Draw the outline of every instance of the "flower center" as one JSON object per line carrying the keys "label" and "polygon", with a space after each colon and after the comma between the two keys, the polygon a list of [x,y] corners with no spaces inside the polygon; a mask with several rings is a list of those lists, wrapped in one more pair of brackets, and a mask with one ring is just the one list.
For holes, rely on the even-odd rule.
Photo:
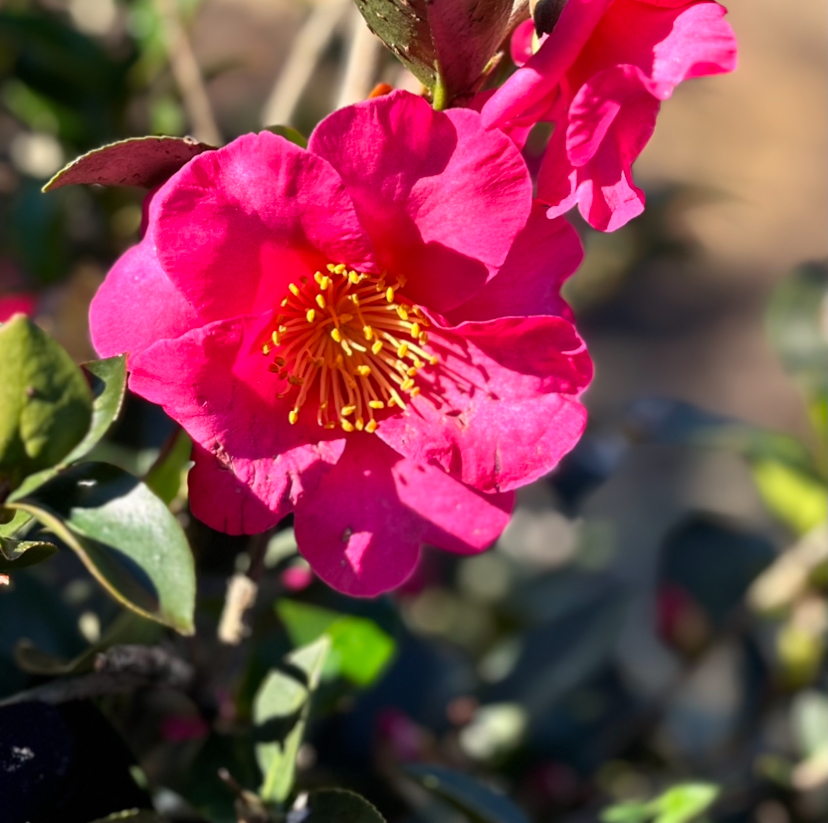
{"label": "flower center", "polygon": [[318,388],[318,424],[329,429],[339,424],[346,431],[362,430],[373,432],[378,428],[374,412],[394,407],[403,409],[407,406],[402,396],[414,397],[421,392],[415,381],[418,370],[438,359],[424,350],[429,323],[421,309],[401,294],[407,280],[401,274],[392,285],[385,274],[377,275],[350,270],[344,265],[328,264],[326,273],[316,272],[312,282],[307,276],[290,285],[268,343],[263,346],[263,355],[274,358],[269,369],[292,386],[280,398],[296,387],[297,397],[288,419],[293,425],[312,388]]}

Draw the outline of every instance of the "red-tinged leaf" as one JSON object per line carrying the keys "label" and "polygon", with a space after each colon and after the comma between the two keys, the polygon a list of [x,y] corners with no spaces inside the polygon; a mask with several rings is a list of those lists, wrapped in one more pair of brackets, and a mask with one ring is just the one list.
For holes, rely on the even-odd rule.
{"label": "red-tinged leaf", "polygon": [[133,186],[145,188],[152,188],[164,182],[194,157],[203,152],[213,150],[217,147],[199,142],[189,137],[148,136],[128,139],[95,149],[79,157],[56,174],[43,188],[44,192],[71,184],[96,184],[104,186]]}

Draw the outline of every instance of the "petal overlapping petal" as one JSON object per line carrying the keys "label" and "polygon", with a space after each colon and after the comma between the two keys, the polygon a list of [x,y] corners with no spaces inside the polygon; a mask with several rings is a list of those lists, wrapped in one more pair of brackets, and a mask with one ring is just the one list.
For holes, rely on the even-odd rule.
{"label": "petal overlapping petal", "polygon": [[171,417],[179,422],[199,447],[195,450],[196,468],[191,480],[191,504],[196,515],[215,528],[234,534],[255,533],[269,527],[291,511],[298,497],[316,487],[322,474],[335,463],[345,446],[340,433],[326,431],[308,419],[291,426],[286,421],[291,402],[276,398],[258,347],[261,318],[239,318],[211,323],[174,339],[158,341],[131,360],[130,388],[143,397],[162,406]]}
{"label": "petal overlapping petal", "polygon": [[373,250],[338,174],[326,161],[269,132],[242,136],[224,148],[197,156],[171,178],[157,194],[156,240],[159,260],[167,275],[205,322],[264,311],[273,307],[286,291],[288,283],[331,262],[344,261],[371,271],[374,266]]}
{"label": "petal overlapping petal", "polygon": [[504,317],[559,316],[572,320],[571,311],[559,293],[563,282],[576,271],[583,259],[583,249],[579,236],[572,226],[563,218],[549,219],[546,213],[548,208],[538,201],[534,205],[528,224],[517,238],[500,272],[473,297],[446,316],[454,325],[467,321],[491,320]]}
{"label": "petal overlapping petal", "polygon": [[413,464],[376,438],[365,437],[362,442],[350,441],[337,465],[322,478],[314,493],[302,498],[296,506],[295,531],[300,550],[317,574],[331,586],[351,596],[375,596],[398,586],[412,573],[419,559],[420,545],[425,542],[454,552],[473,553],[487,548],[506,527],[513,504],[513,494],[485,495],[468,488],[434,467]]}
{"label": "petal overlapping petal", "polygon": [[319,125],[309,140],[309,150],[325,158],[340,174],[354,202],[361,221],[373,242],[380,266],[393,274],[405,273],[409,283],[406,292],[412,300],[444,313],[469,298],[491,278],[502,264],[516,235],[525,225],[531,206],[531,183],[526,166],[515,145],[501,133],[484,129],[479,115],[465,108],[435,113],[424,99],[401,91],[334,112]]}
{"label": "petal overlapping petal", "polygon": [[576,399],[592,378],[592,365],[584,345],[570,323],[558,317],[532,317],[464,323],[452,329],[430,330],[429,345],[439,358],[439,364],[421,376],[422,393],[413,400],[405,412],[382,420],[376,433],[382,440],[415,463],[438,466],[458,480],[484,492],[506,491],[533,481],[552,470],[578,440],[586,423],[586,411]]}

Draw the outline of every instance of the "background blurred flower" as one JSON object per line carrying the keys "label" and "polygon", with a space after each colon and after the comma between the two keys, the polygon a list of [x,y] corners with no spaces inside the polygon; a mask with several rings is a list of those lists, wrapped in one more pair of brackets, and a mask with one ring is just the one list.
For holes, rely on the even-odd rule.
{"label": "background blurred flower", "polygon": [[512,52],[516,61],[528,60],[492,97],[483,108],[484,121],[512,130],[540,121],[555,122],[555,129],[545,154],[538,181],[538,198],[550,205],[549,216],[560,215],[576,205],[592,227],[607,231],[615,230],[643,211],[645,195],[633,183],[631,166],[652,135],[661,101],[670,98],[675,87],[685,79],[732,71],[736,64],[736,42],[730,26],[724,21],[725,8],[707,0],[569,0],[552,32],[544,38],[537,53],[531,57],[531,21],[517,30]]}

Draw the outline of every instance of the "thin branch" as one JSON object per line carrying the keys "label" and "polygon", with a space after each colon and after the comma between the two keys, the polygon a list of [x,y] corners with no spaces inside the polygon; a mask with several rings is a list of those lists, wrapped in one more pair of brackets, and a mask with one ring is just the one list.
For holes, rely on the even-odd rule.
{"label": "thin branch", "polygon": [[16,694],[0,702],[0,706],[35,701],[57,704],[74,700],[130,691],[150,685],[162,685],[185,691],[191,688],[195,675],[192,666],[161,648],[136,645],[123,645],[112,647],[95,658],[94,673],[81,676],[56,680]]}
{"label": "thin branch", "polygon": [[199,66],[179,15],[176,0],[156,0],[159,16],[161,20],[166,48],[171,70],[177,86],[195,138],[202,142],[217,146],[222,145],[222,138],[214,117]]}
{"label": "thin branch", "polygon": [[265,570],[264,559],[271,532],[265,532],[252,539],[251,546],[248,551],[249,565],[245,573],[236,573],[229,579],[226,597],[217,632],[218,640],[225,645],[238,646],[249,633],[249,629],[246,623],[246,616],[255,604],[258,593],[258,584]]}
{"label": "thin branch", "polygon": [[350,27],[349,46],[345,74],[340,88],[336,107],[340,108],[366,99],[374,85],[379,56],[383,48],[382,41],[371,32],[356,6],[352,6],[350,13]]}
{"label": "thin branch", "polygon": [[351,4],[351,0],[319,0],[295,38],[291,50],[262,111],[261,121],[264,126],[290,124],[302,95],[325,49],[330,42]]}

